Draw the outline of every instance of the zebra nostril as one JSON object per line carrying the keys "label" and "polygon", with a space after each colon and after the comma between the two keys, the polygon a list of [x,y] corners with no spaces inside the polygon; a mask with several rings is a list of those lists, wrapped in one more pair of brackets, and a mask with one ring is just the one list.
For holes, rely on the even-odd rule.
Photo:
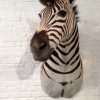
{"label": "zebra nostril", "polygon": [[41,42],[38,49],[41,50],[45,49],[46,45],[47,46],[46,42]]}

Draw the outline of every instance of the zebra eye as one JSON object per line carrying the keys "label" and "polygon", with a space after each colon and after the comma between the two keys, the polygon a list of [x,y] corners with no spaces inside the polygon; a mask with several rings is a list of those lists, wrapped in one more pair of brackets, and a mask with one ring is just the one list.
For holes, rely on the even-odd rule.
{"label": "zebra eye", "polygon": [[58,12],[58,15],[62,17],[65,17],[67,13],[66,12],[65,10],[62,10]]}

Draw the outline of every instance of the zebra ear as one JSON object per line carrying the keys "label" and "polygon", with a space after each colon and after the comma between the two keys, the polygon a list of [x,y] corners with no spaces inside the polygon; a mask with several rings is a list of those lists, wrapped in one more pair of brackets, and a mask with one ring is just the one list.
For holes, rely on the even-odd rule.
{"label": "zebra ear", "polygon": [[72,5],[76,0],[69,0]]}
{"label": "zebra ear", "polygon": [[42,4],[46,6],[49,6],[54,4],[57,0],[39,0],[41,3]]}

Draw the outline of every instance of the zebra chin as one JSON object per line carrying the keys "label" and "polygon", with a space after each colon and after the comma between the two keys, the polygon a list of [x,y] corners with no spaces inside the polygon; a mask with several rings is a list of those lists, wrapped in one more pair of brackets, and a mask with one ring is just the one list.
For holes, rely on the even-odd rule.
{"label": "zebra chin", "polygon": [[33,56],[36,61],[45,61],[50,57],[46,56],[48,57],[35,57]]}
{"label": "zebra chin", "polygon": [[32,52],[33,56],[33,58],[37,61],[45,61],[49,59],[53,52],[53,50],[52,48],[49,52],[41,53],[35,54],[37,53]]}

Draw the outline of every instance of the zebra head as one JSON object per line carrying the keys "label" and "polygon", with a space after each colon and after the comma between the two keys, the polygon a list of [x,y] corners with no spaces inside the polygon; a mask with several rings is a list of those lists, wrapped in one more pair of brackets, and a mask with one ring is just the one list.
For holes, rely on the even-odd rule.
{"label": "zebra head", "polygon": [[39,13],[39,16],[41,20],[40,24],[35,34],[31,40],[30,47],[31,45],[31,50],[33,54],[33,56],[35,60],[44,61],[49,58],[52,53],[55,48],[56,50],[57,45],[61,44],[59,43],[69,38],[73,30],[73,29],[75,26],[76,21],[77,17],[76,18],[77,13],[77,9],[76,9],[77,7],[73,5],[73,4],[75,0],[40,0],[40,1],[44,6],[45,4],[45,8],[40,12],[42,13]]}

